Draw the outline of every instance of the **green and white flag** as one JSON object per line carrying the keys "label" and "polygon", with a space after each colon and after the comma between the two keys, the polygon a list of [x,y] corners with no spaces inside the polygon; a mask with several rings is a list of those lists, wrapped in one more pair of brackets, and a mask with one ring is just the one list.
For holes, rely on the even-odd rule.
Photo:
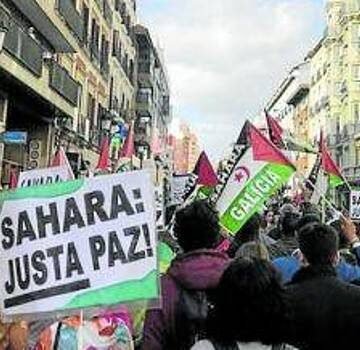
{"label": "green and white flag", "polygon": [[246,151],[236,165],[223,191],[216,204],[216,207],[220,215],[220,223],[230,234],[235,235],[253,214],[261,209],[262,206],[272,194],[288,182],[289,179],[295,171],[295,167],[278,148],[263,136],[252,124],[249,128],[249,136],[251,144],[250,148]]}
{"label": "green and white flag", "polygon": [[136,300],[155,299],[159,296],[157,248],[155,225],[154,190],[149,172],[144,171],[132,172],[64,182],[47,186],[28,187],[0,194],[0,221],[2,229],[0,279],[1,312],[3,316],[10,318],[15,316],[84,308],[108,306]]}

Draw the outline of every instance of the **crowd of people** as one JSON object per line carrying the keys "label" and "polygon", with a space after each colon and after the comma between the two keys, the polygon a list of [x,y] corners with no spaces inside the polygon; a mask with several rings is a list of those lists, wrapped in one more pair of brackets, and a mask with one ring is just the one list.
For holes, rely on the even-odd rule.
{"label": "crowd of people", "polygon": [[323,217],[316,207],[308,203],[297,206],[286,199],[281,205],[277,204],[277,209],[270,205],[263,213],[256,214],[240,229],[226,250],[217,213],[205,201],[197,201],[178,211],[175,218],[174,235],[182,251],[175,259],[161,281],[162,308],[147,310],[140,350],[173,350],[298,349],[302,350],[337,349],[347,349],[356,344],[360,325],[360,245],[356,225],[345,216]]}
{"label": "crowd of people", "polygon": [[[324,218],[317,207],[307,203],[297,205],[287,198],[268,203],[262,213],[254,214],[235,236],[230,239],[221,229],[217,211],[206,201],[196,201],[176,211],[172,233],[162,233],[158,238],[173,250],[175,257],[168,268],[162,272],[160,305],[122,306],[115,310],[86,320],[81,327],[88,337],[84,349],[145,350],[291,350],[348,349],[357,343],[360,324],[360,244],[355,224],[345,216],[329,211]],[[20,350],[29,348],[39,350],[78,349],[80,318],[73,317],[61,320],[46,320],[8,325],[7,330],[0,328],[0,335],[7,334],[0,343],[0,349]]]}

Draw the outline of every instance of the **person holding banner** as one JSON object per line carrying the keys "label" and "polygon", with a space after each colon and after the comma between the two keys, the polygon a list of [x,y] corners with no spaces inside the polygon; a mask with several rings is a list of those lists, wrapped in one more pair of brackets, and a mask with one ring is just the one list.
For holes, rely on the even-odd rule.
{"label": "person holding banner", "polygon": [[[206,201],[196,201],[177,212],[175,218],[174,232],[183,253],[178,255],[172,262],[170,268],[162,278],[161,285],[162,308],[148,310],[146,315],[141,350],[178,350],[189,349],[203,333],[207,314],[206,310],[208,305],[207,292],[211,292],[217,285],[228,263],[227,255],[215,250],[219,242],[220,234],[218,215]],[[203,309],[204,313],[196,312]]]}

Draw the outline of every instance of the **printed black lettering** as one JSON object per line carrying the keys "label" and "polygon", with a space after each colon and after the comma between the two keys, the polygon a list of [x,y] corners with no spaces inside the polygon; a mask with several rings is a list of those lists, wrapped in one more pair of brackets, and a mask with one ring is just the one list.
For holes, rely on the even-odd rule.
{"label": "printed black lettering", "polygon": [[35,284],[40,285],[44,284],[46,282],[48,275],[47,267],[44,261],[46,257],[43,251],[38,250],[36,251],[35,251],[31,258],[31,262],[32,266],[38,273],[33,274],[33,277]]}
{"label": "printed black lettering", "polygon": [[2,234],[5,238],[2,241],[2,245],[5,250],[12,248],[14,244],[15,238],[14,232],[12,228],[13,223],[10,217],[5,217],[2,221],[1,228]]}
{"label": "printed black lettering", "polygon": [[124,212],[128,215],[133,215],[135,212],[131,205],[131,204],[126,195],[126,194],[121,185],[118,185],[113,187],[112,193],[110,218],[113,219],[117,219],[119,214],[119,213]]}
{"label": "printed black lettering", "polygon": [[44,210],[42,206],[36,207],[37,224],[38,226],[39,238],[45,238],[46,236],[46,227],[47,225],[51,225],[51,230],[53,235],[61,233],[60,232],[60,227],[57,209],[57,204],[54,202],[49,204],[50,213],[48,215],[44,214]]}
{"label": "printed black lettering", "polygon": [[12,294],[14,292],[15,286],[15,277],[13,260],[9,260],[8,262],[9,270],[9,274],[10,280],[5,283],[5,287],[6,291],[8,294]]}
{"label": "printed black lettering", "polygon": [[141,250],[143,251],[136,252],[136,250],[141,233],[141,229],[137,226],[136,226],[128,228],[124,229],[124,232],[125,236],[133,236],[129,249],[128,254],[128,262],[132,262],[145,258],[145,251]]}
{"label": "printed black lettering", "polygon": [[105,242],[102,236],[98,235],[99,236],[94,236],[89,238],[90,249],[92,258],[93,267],[94,271],[96,271],[100,269],[99,258],[104,255],[105,251]]}
{"label": "printed black lettering", "polygon": [[103,207],[104,203],[104,194],[100,191],[93,191],[95,192],[86,193],[84,196],[85,205],[87,217],[88,225],[93,225],[95,222],[95,215],[96,213],[99,218],[101,222],[109,220],[109,217],[108,217],[106,212]]}
{"label": "printed black lettering", "polygon": [[67,254],[66,275],[67,278],[72,277],[74,271],[77,271],[77,274],[80,275],[84,274],[84,272],[80,261],[78,255],[74,242],[70,242],[68,245]]}
{"label": "printed black lettering", "polygon": [[62,246],[58,246],[51,248],[47,249],[47,257],[52,258],[53,260],[53,266],[55,274],[55,278],[56,280],[60,280],[61,278],[61,272],[59,255],[63,254],[63,246],[61,245]]}
{"label": "printed black lettering", "polygon": [[17,257],[15,260],[16,271],[18,283],[20,289],[24,290],[28,288],[30,283],[30,274],[29,257],[28,255],[24,255],[22,259],[23,263],[24,275],[22,273],[20,257]]}
{"label": "printed black lettering", "polygon": [[26,237],[30,241],[36,240],[36,236],[27,212],[28,211],[23,211],[19,213],[18,220],[18,228],[17,243],[15,244],[20,245],[23,241]]}
{"label": "printed black lettering", "polygon": [[113,231],[109,233],[109,257],[108,266],[112,268],[115,264],[115,260],[120,260],[122,264],[127,263],[127,259],[123,249],[120,241],[115,231]]}
{"label": "printed black lettering", "polygon": [[79,209],[75,200],[76,199],[72,197],[67,199],[66,198],[65,206],[64,221],[63,228],[63,232],[67,232],[70,231],[71,226],[75,225],[79,228],[85,227],[85,223],[82,217]]}

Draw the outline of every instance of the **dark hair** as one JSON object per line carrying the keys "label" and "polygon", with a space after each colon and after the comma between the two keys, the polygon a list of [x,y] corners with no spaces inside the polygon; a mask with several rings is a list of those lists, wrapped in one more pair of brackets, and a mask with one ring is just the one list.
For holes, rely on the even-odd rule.
{"label": "dark hair", "polygon": [[175,218],[174,233],[181,248],[186,252],[199,249],[207,249],[214,248],[218,242],[220,237],[220,229],[218,217],[218,213],[205,201],[201,200],[197,200],[184,208],[180,209],[176,214]]}
{"label": "dark hair", "polygon": [[348,241],[346,237],[343,232],[341,222],[340,220],[335,220],[330,223],[330,225],[331,227],[335,229],[335,230],[338,234],[339,242],[339,249],[347,248],[349,245]]}
{"label": "dark hair", "polygon": [[299,220],[297,215],[293,213],[288,212],[281,218],[280,222],[281,228],[281,236],[290,237],[296,236],[295,235],[295,233],[297,226]]}
{"label": "dark hair", "polygon": [[300,230],[305,226],[311,223],[321,223],[321,217],[314,213],[309,213],[304,215],[298,220],[297,227],[296,229],[299,231]]}
{"label": "dark hair", "polygon": [[[242,259],[240,258],[233,261],[225,271],[213,296],[213,309],[209,312],[208,331],[208,337],[217,341],[225,345],[231,344],[235,341],[246,342],[259,341],[266,344],[270,344],[281,343],[285,338],[284,329],[285,321],[287,317],[287,306],[284,289],[280,281],[280,277],[278,273],[271,263],[264,260],[254,259]],[[271,325],[276,325],[276,327],[271,327]]]}
{"label": "dark hair", "polygon": [[236,235],[228,250],[229,257],[234,258],[237,251],[244,243],[250,242],[254,241],[259,240],[259,233],[261,222],[261,216],[257,213],[255,213],[244,225],[236,234]]}
{"label": "dark hair", "polygon": [[331,227],[327,225],[319,223],[314,222],[304,226],[299,232],[298,235],[299,246],[301,251],[304,255],[308,262],[312,265],[330,265],[333,263],[333,259],[338,250],[338,236],[335,230]]}

